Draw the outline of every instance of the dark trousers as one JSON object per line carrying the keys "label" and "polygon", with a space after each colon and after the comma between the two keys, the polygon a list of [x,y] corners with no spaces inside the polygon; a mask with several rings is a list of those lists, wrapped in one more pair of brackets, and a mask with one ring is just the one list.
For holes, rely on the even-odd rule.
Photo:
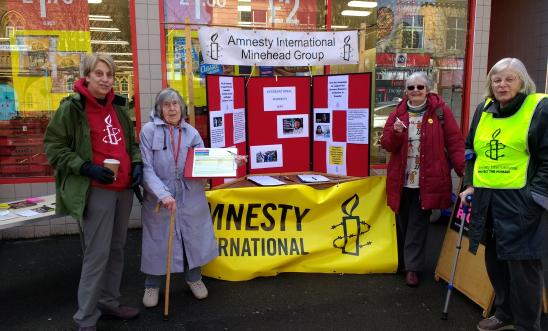
{"label": "dark trousers", "polygon": [[494,306],[495,310],[495,316],[500,320],[508,322],[513,322],[516,330],[541,331],[540,323],[542,299],[543,279],[543,271],[542,260],[501,260],[497,259],[496,240],[489,227],[486,232],[486,239],[485,260],[487,272],[490,280],[494,288],[495,296]]}
{"label": "dark trousers", "polygon": [[81,327],[95,326],[101,314],[99,308],[114,308],[119,306],[120,289],[124,260],[124,249],[126,241],[128,223],[133,201],[133,191],[127,190],[119,192],[92,187],[86,205],[84,219],[80,222],[83,233],[84,245],[83,262],[78,292],[78,310],[73,317],[76,323]]}
{"label": "dark trousers", "polygon": [[404,269],[408,271],[415,271],[419,272],[423,270],[425,262],[425,246],[428,232],[429,220],[431,214],[431,210],[425,210],[421,209],[419,188],[406,188],[404,187],[401,194],[400,211],[397,216],[398,234],[398,246],[399,258],[403,263]]}

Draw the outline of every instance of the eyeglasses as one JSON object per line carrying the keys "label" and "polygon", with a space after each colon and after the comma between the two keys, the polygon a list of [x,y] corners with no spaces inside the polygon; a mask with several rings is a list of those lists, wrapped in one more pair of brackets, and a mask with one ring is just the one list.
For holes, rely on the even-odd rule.
{"label": "eyeglasses", "polygon": [[407,90],[412,91],[416,89],[421,91],[425,89],[425,86],[423,85],[409,85],[408,87],[407,85]]}
{"label": "eyeglasses", "polygon": [[509,76],[511,77],[505,77],[504,79],[497,77],[492,80],[492,85],[500,85],[504,82],[509,85],[511,85],[515,82],[516,82],[518,78],[514,76]]}

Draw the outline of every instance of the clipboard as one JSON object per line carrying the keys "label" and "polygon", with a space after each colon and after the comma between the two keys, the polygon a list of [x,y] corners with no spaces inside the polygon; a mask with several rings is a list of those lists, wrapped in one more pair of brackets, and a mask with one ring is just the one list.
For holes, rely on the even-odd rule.
{"label": "clipboard", "polygon": [[187,157],[185,163],[185,167],[183,176],[186,178],[230,178],[237,177],[237,166],[234,159],[237,154],[237,148],[231,148],[188,148]]}

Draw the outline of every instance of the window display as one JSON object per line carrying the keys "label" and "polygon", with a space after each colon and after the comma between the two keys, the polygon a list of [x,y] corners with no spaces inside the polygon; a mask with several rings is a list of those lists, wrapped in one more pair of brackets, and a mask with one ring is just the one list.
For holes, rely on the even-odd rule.
{"label": "window display", "polygon": [[129,13],[129,1],[120,1],[108,0],[92,3],[85,1],[31,1],[10,0],[0,3],[0,156],[2,160],[0,167],[0,179],[52,176],[52,170],[48,163],[43,150],[43,136],[50,118],[62,99],[73,92],[74,83],[82,76],[81,63],[85,53],[92,52],[107,53],[113,56],[117,65],[117,82],[115,91],[133,99],[133,68]]}

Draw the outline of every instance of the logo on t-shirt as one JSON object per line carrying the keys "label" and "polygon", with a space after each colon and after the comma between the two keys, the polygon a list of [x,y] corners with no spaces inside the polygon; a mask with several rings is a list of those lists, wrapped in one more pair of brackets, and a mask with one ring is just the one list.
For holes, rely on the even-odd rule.
{"label": "logo on t-shirt", "polygon": [[106,128],[102,130],[106,132],[106,134],[102,140],[105,143],[113,145],[118,145],[118,143],[123,139],[119,136],[120,134],[120,129],[116,128],[112,126],[112,119],[110,114],[105,117],[104,121],[106,124]]}

